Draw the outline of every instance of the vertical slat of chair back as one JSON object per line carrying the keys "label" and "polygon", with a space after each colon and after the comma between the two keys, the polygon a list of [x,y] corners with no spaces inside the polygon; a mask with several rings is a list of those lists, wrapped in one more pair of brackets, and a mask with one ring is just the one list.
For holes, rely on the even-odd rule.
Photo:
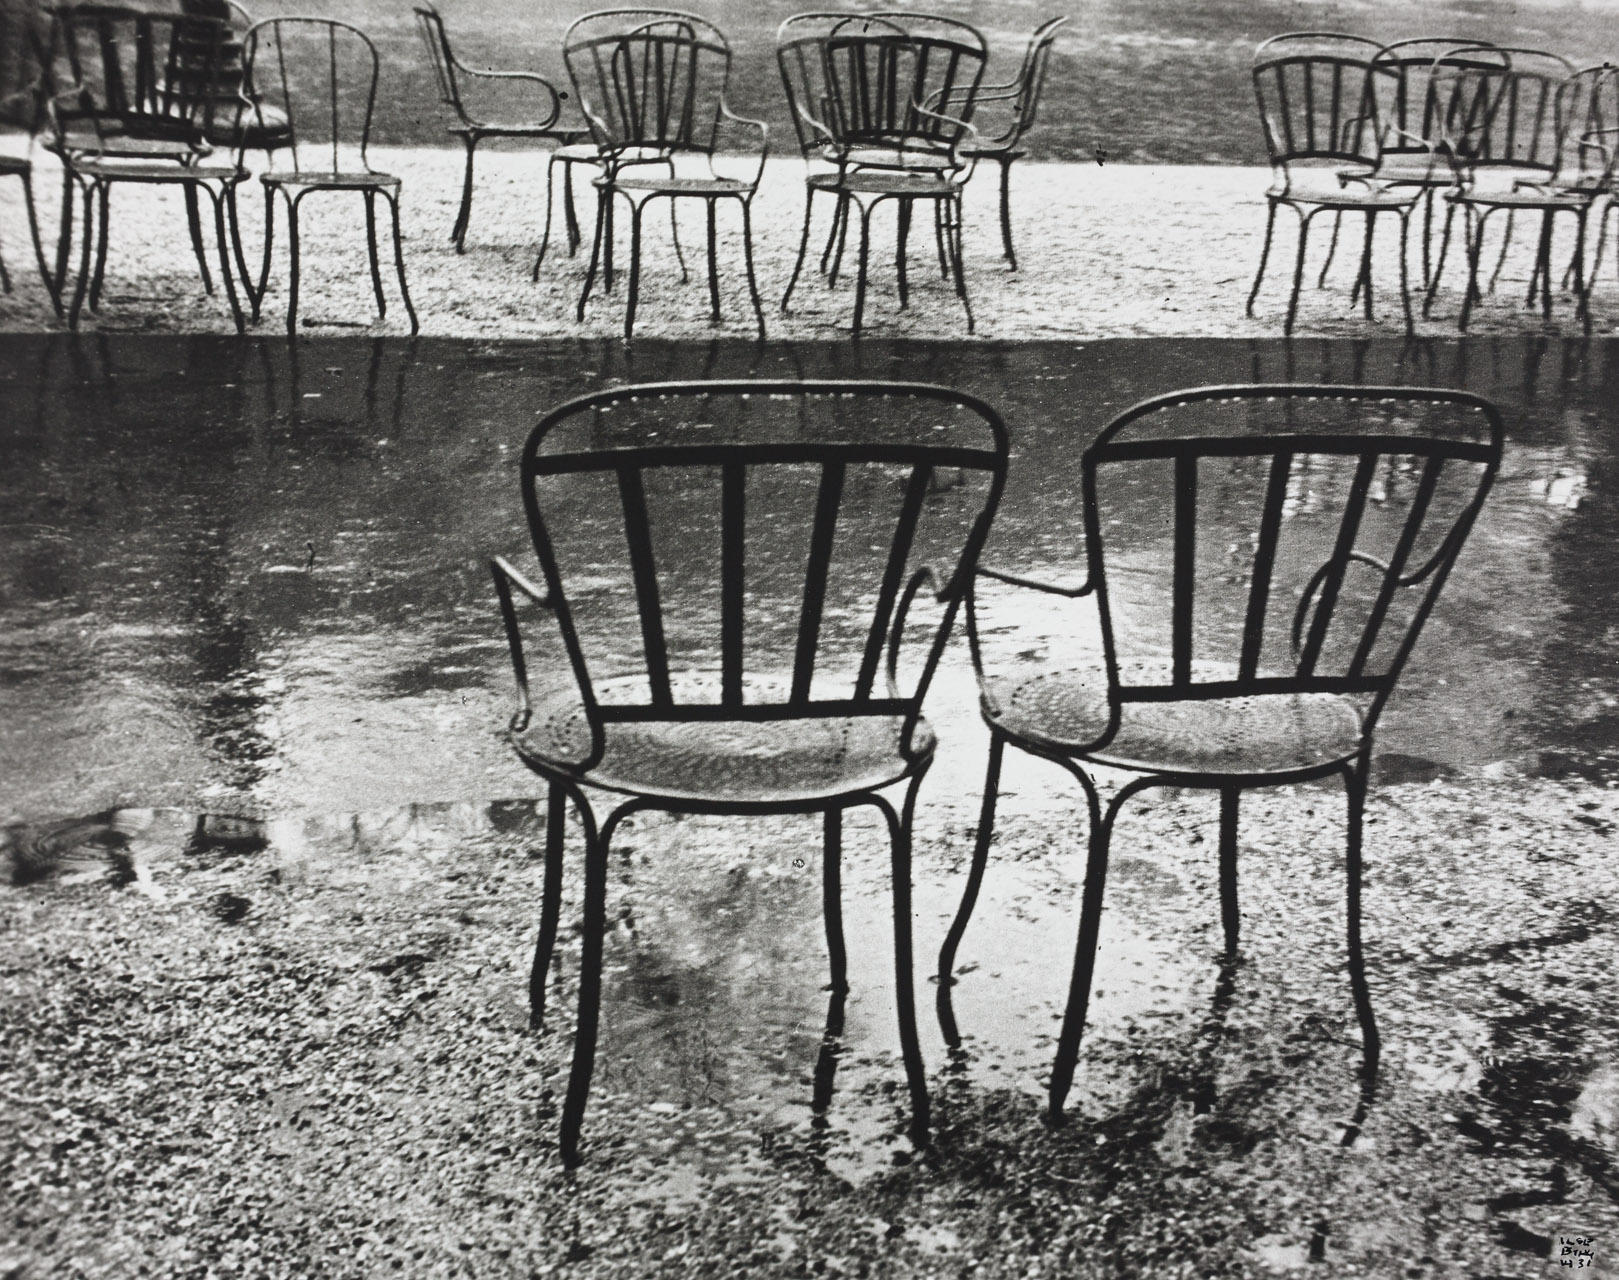
{"label": "vertical slat of chair back", "polygon": [[987,48],[969,38],[919,35],[885,17],[848,17],[825,41],[823,67],[833,119],[828,122],[846,145],[897,148],[949,149],[958,143],[964,130],[955,122],[919,109],[932,103],[948,107],[965,102],[968,113],[987,61]]}
{"label": "vertical slat of chair back", "polygon": [[1012,129],[1008,142],[1014,145],[1036,122],[1040,98],[1047,75],[1056,37],[1061,27],[1069,21],[1066,15],[1047,20],[1033,34],[1018,75],[1016,96],[1012,105]]}
{"label": "vertical slat of chair back", "polygon": [[711,152],[731,69],[731,50],[725,36],[707,20],[679,11],[627,9],[607,11],[580,19],[565,34],[563,52],[578,102],[597,146],[609,151],[637,148]]}
{"label": "vertical slat of chair back", "polygon": [[1384,91],[1379,96],[1384,130],[1382,142],[1384,152],[1427,152],[1426,143],[1436,147],[1444,141],[1442,99],[1435,89],[1435,62],[1457,50],[1468,50],[1457,59],[1458,64],[1470,62],[1482,66],[1505,65],[1507,56],[1490,53],[1491,46],[1458,38],[1422,37],[1389,43],[1373,60],[1388,72],[1388,79],[1379,82]]}
{"label": "vertical slat of chair back", "polygon": [[585,690],[619,676],[601,714],[661,718],[916,714],[943,647],[944,631],[915,642],[922,673],[895,698],[883,669],[925,551],[933,551],[948,588],[941,627],[948,627],[998,501],[1006,464],[1006,431],[994,411],[971,397],[930,385],[837,383],[669,383],[584,396],[547,415],[531,437],[523,459],[524,492],[534,544],[561,625],[568,662]]}
{"label": "vertical slat of chair back", "polygon": [[1490,403],[1464,392],[1405,388],[1276,385],[1200,388],[1144,402],[1116,418],[1086,453],[1082,468],[1091,581],[1098,584],[1104,648],[1123,701],[1321,692],[1362,695],[1375,719],[1425,623],[1498,468],[1502,446],[1501,417]]}
{"label": "vertical slat of chair back", "polygon": [[848,18],[849,14],[840,12],[818,12],[795,15],[783,21],[777,32],[777,61],[801,153],[807,157],[814,155],[832,140],[833,127],[830,118],[831,89],[826,68],[825,45],[828,35]]}
{"label": "vertical slat of chair back", "polygon": [[278,113],[285,116],[291,167],[298,172],[371,172],[368,151],[377,90],[379,60],[374,44],[363,31],[345,22],[320,18],[285,17],[262,20],[247,32],[245,62],[248,95],[266,118]]}
{"label": "vertical slat of chair back", "polygon": [[1297,161],[1315,160],[1375,164],[1380,155],[1380,126],[1377,82],[1390,74],[1370,61],[1329,55],[1302,54],[1281,57],[1256,64],[1252,73],[1262,124],[1273,165],[1284,165]]}
{"label": "vertical slat of chair back", "polygon": [[447,33],[441,16],[435,8],[429,5],[417,5],[414,10],[417,26],[432,65],[441,102],[452,108],[463,121],[467,118],[462,107]]}

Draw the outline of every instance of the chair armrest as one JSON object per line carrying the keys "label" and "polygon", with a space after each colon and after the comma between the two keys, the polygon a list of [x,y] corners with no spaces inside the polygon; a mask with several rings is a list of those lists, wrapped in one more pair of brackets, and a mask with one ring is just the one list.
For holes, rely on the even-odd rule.
{"label": "chair armrest", "polygon": [[[1329,559],[1316,570],[1306,584],[1295,610],[1291,631],[1291,644],[1295,657],[1300,653],[1302,636],[1305,621],[1316,601],[1317,594],[1329,573],[1334,569],[1337,560]],[[1387,578],[1392,572],[1392,567],[1381,559],[1362,552],[1351,550],[1342,569],[1347,572],[1348,562],[1359,562],[1377,569]],[[1407,586],[1419,581],[1438,563],[1442,549],[1424,569],[1415,574],[1395,579],[1396,586]]]}
{"label": "chair armrest", "polygon": [[[562,106],[561,98],[555,86],[547,79],[535,73],[523,71],[485,70],[469,67],[456,59],[452,64],[456,72],[482,80],[526,84],[536,86],[543,91],[542,96],[548,103],[548,109],[541,118],[536,118],[533,122],[537,128],[548,128],[560,118]],[[474,124],[486,123],[472,118],[462,107],[462,115]]]}
{"label": "chair armrest", "polygon": [[[923,566],[912,574],[898,600],[888,636],[885,678],[890,697],[897,700],[904,696],[900,689],[897,668],[905,627],[912,604],[925,585],[931,586],[931,595],[937,602],[944,603],[952,600],[951,582],[944,581],[932,566]],[[901,754],[913,759],[912,739],[920,711],[920,699],[903,727],[900,742]],[[923,675],[921,692],[925,693],[926,682],[931,679],[932,667],[943,644],[938,644],[930,656],[928,668]]]}
{"label": "chair armrest", "polygon": [[759,136],[758,149],[758,161],[749,187],[756,190],[762,177],[764,167],[770,152],[769,127],[765,121],[741,115],[733,111],[722,97],[719,109],[723,119],[757,130]]}

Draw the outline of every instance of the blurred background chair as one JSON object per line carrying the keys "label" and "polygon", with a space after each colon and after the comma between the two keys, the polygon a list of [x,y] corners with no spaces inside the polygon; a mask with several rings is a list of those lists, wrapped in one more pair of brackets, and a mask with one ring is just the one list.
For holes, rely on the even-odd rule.
{"label": "blurred background chair", "polygon": [[1485,231],[1492,214],[1507,211],[1502,257],[1509,246],[1516,214],[1540,214],[1539,232],[1525,305],[1540,301],[1544,318],[1551,318],[1551,261],[1555,215],[1569,213],[1576,225],[1574,260],[1579,315],[1589,325],[1583,258],[1588,215],[1601,186],[1580,184],[1581,150],[1570,126],[1584,114],[1576,99],[1596,87],[1599,77],[1576,78],[1571,64],[1561,56],[1537,49],[1490,47],[1491,60],[1479,61],[1471,49],[1454,50],[1436,61],[1432,84],[1441,101],[1446,157],[1453,169],[1455,183],[1446,194],[1447,206],[1438,258],[1424,303],[1424,315],[1431,312],[1445,264],[1456,210],[1461,209],[1468,274],[1457,325],[1465,331],[1473,308],[1483,297],[1479,282]]}
{"label": "blurred background chair", "polygon": [[[1562,181],[1577,191],[1591,191],[1603,203],[1597,240],[1585,278],[1587,291],[1595,287],[1607,242],[1609,218],[1615,207],[1616,179],[1619,175],[1619,68],[1605,64],[1576,71],[1567,100],[1569,136],[1564,146],[1570,162],[1566,164]],[[1578,277],[1584,265],[1571,256],[1564,278],[1565,288]]]}
{"label": "blurred background chair", "polygon": [[[546,78],[529,71],[482,69],[464,64],[454,53],[442,18],[435,6],[426,3],[415,5],[416,22],[435,74],[440,100],[455,118],[448,131],[461,139],[467,155],[460,207],[449,238],[463,253],[473,200],[474,158],[477,145],[488,139],[516,139],[551,143],[564,148],[589,135],[583,125],[561,124],[562,100],[557,90]],[[570,226],[575,225],[570,192],[568,214]]]}
{"label": "blurred background chair", "polygon": [[[59,283],[47,260],[33,196],[33,160],[37,138],[46,126],[46,105],[50,95],[50,55],[46,52],[48,21],[11,10],[0,10],[0,51],[15,60],[0,76],[0,91],[10,87],[0,98],[0,178],[19,179],[37,269],[58,317],[62,316]],[[0,285],[6,293],[12,293],[12,281],[4,260],[0,255]]]}
{"label": "blurred background chair", "polygon": [[229,34],[224,23],[215,19],[96,4],[64,7],[53,11],[52,49],[61,69],[52,74],[59,82],[46,107],[52,135],[48,145],[64,168],[64,224],[59,237],[57,288],[65,288],[70,188],[77,186],[83,197],[81,265],[67,319],[76,329],[83,305],[99,310],[110,239],[111,190],[118,184],[179,187],[184,198],[191,243],[206,291],[214,292],[200,222],[200,196],[206,196],[212,207],[221,274],[233,319],[240,332],[243,322],[230,255],[235,239],[234,194],[243,174],[236,163],[219,163],[208,137],[219,114],[235,114],[238,102],[223,89]]}
{"label": "blurred background chair", "polygon": [[[502,558],[492,565],[521,699],[510,736],[519,757],[549,785],[544,897],[530,986],[532,1024],[543,1025],[549,964],[558,933],[566,810],[570,800],[585,832],[584,912],[576,1039],[559,1140],[564,1162],[574,1166],[597,1046],[609,849],[621,820],[645,809],[701,814],[819,816],[824,832],[823,905],[836,1014],[849,987],[840,906],[842,817],[857,806],[875,808],[891,841],[897,1015],[916,1135],[928,1130],[929,1099],[914,1015],[909,850],[917,790],[932,761],[936,740],[920,711],[1004,484],[1009,439],[996,411],[970,396],[925,384],[865,382],[718,382],[637,385],[582,397],[547,414],[531,434],[522,459],[523,498],[542,576],[535,584]],[[518,617],[518,604],[538,606],[549,618],[545,653]],[[913,619],[912,659],[901,661],[907,618],[925,600],[929,617]],[[940,468],[963,480],[945,494],[930,483]],[[898,811],[881,793],[903,785]]]}
{"label": "blurred background chair", "polygon": [[[979,87],[972,99],[979,139],[961,149],[964,158],[995,161],[999,171],[999,204],[1003,251],[1011,271],[1019,269],[1012,236],[1010,175],[1013,162],[1027,155],[1020,147],[1023,139],[1036,122],[1041,93],[1047,76],[1053,44],[1061,27],[1069,20],[1065,15],[1045,20],[1031,35],[1017,76],[1009,82]],[[987,105],[995,115],[997,127],[990,129],[978,115]],[[940,108],[950,114],[962,114],[949,103]]]}
{"label": "blurred background chair", "polygon": [[[1283,333],[1292,333],[1302,286],[1311,223],[1320,213],[1358,213],[1365,217],[1365,234],[1355,288],[1368,320],[1373,319],[1372,274],[1374,234],[1378,214],[1390,213],[1399,220],[1401,297],[1407,332],[1414,331],[1406,258],[1409,217],[1421,189],[1378,177],[1382,156],[1379,92],[1394,74],[1373,60],[1382,46],[1356,37],[1317,33],[1290,33],[1262,43],[1255,52],[1252,78],[1274,181],[1266,193],[1268,208],[1264,244],[1245,312],[1252,316],[1270,254],[1278,208],[1287,207],[1299,217],[1299,232],[1294,277]],[[1346,54],[1331,50],[1341,47],[1353,50]]]}
{"label": "blurred background chair", "polygon": [[1142,402],[1112,420],[1082,458],[1086,580],[1069,587],[979,564],[978,583],[1041,593],[1053,610],[1083,598],[1095,602],[1087,620],[1100,642],[1091,651],[1062,635],[1045,646],[982,619],[995,608],[979,587],[967,599],[967,628],[991,745],[980,827],[963,899],[939,957],[938,1008],[947,1041],[960,1041],[950,992],[957,953],[981,885],[993,834],[1001,761],[1008,745],[1064,767],[1083,787],[1091,829],[1074,967],[1050,1088],[1050,1116],[1060,1119],[1086,1020],[1113,828],[1126,800],[1154,785],[1206,789],[1220,796],[1219,883],[1226,958],[1236,959],[1240,924],[1237,885],[1239,795],[1250,789],[1339,777],[1347,791],[1346,930],[1351,982],[1368,1080],[1376,1072],[1380,1043],[1365,976],[1361,934],[1362,815],[1376,725],[1496,474],[1502,451],[1502,422],[1492,404],[1465,392],[1431,389],[1263,385],[1195,388]]}
{"label": "blurred background chair", "polygon": [[[622,10],[590,15],[572,24],[564,39],[564,56],[603,171],[595,184],[598,195],[594,246],[577,310],[581,321],[600,268],[611,288],[614,196],[623,196],[631,214],[630,258],[624,333],[631,339],[639,299],[642,223],[645,207],[655,199],[704,201],[706,218],[708,280],[712,321],[721,320],[717,251],[717,204],[734,200],[740,208],[743,260],[761,341],[766,333],[754,268],[751,207],[769,150],[767,124],[734,113],[726,98],[733,54],[724,34],[704,19],[678,11]],[[716,162],[723,148],[734,171],[724,173]],[[667,173],[649,172],[649,166],[667,167]]]}
{"label": "blurred background chair", "polygon": [[363,197],[371,279],[380,317],[386,318],[387,304],[380,271],[376,202],[380,197],[389,206],[397,283],[413,334],[420,326],[407,287],[399,212],[400,179],[372,168],[368,154],[379,62],[374,45],[364,33],[349,24],[328,19],[291,17],[262,20],[247,32],[245,48],[247,96],[253,116],[261,123],[277,118],[288,121],[288,142],[283,149],[291,167],[273,168],[259,175],[266,197],[262,264],[256,285],[249,282],[253,318],[256,323],[268,285],[273,246],[275,195],[280,193],[287,211],[289,247],[288,334],[296,334],[300,279],[299,209],[304,198],[316,192],[358,193]]}
{"label": "blurred background chair", "polygon": [[[824,192],[833,198],[833,220],[821,261],[830,283],[835,283],[850,218],[858,212],[860,223],[853,333],[862,329],[868,269],[871,213],[884,202],[893,201],[897,207],[896,274],[901,308],[908,306],[907,249],[914,204],[931,204],[941,273],[953,279],[971,331],[974,325],[963,265],[961,195],[976,163],[965,151],[978,140],[970,120],[988,56],[983,35],[966,23],[931,15],[893,12],[862,15],[813,13],[790,19],[777,31],[778,60],[806,159],[827,166],[807,171],[805,215],[798,254],[781,306],[786,311],[807,255],[816,194]],[[949,112],[929,106],[949,102]]]}

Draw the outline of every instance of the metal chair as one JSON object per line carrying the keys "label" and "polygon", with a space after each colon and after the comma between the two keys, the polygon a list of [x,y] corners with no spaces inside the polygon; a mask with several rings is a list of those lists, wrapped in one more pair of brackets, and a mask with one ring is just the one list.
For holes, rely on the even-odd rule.
{"label": "metal chair", "polygon": [[1092,599],[1101,652],[1031,654],[1027,637],[986,629],[979,615],[994,602],[969,593],[966,625],[992,743],[978,836],[962,902],[939,956],[938,1008],[947,1040],[959,1043],[951,992],[956,956],[980,888],[992,839],[1001,759],[1008,745],[1061,765],[1086,793],[1090,833],[1075,963],[1050,1088],[1050,1116],[1058,1120],[1071,1083],[1087,1012],[1112,832],[1125,801],[1154,785],[1206,789],[1220,795],[1219,882],[1226,957],[1235,958],[1241,921],[1237,896],[1238,800],[1245,790],[1339,776],[1347,791],[1347,940],[1351,982],[1368,1080],[1376,1071],[1380,1043],[1364,972],[1361,933],[1362,812],[1377,722],[1500,466],[1503,422],[1491,403],[1457,390],[1281,384],[1194,388],[1142,402],[1112,420],[1081,460],[1087,579],[1074,587],[979,564],[977,578],[1041,593],[1049,603]]}
{"label": "metal chair", "polygon": [[[460,138],[467,153],[461,203],[450,237],[458,252],[463,252],[473,199],[474,157],[477,145],[488,139],[521,139],[555,143],[565,148],[589,135],[584,126],[572,127],[559,124],[563,102],[555,87],[542,76],[528,71],[481,69],[464,64],[453,52],[442,17],[434,5],[425,3],[415,5],[416,21],[435,73],[440,99],[456,118],[447,131]],[[500,89],[520,90],[511,106],[521,118],[498,123],[470,113],[464,95],[471,95],[474,105],[483,107],[478,98],[490,94],[489,107],[498,109],[509,104],[498,102]],[[547,234],[549,230],[550,181],[548,168]],[[570,226],[574,223],[570,189],[568,215]]]}
{"label": "metal chair", "polygon": [[[1560,180],[1576,190],[1593,192],[1603,203],[1596,246],[1587,278],[1587,293],[1594,285],[1607,242],[1609,218],[1615,208],[1616,178],[1619,174],[1619,68],[1606,65],[1584,68],[1575,74],[1569,97],[1569,128],[1571,132],[1572,162]],[[1583,267],[1572,257],[1564,276],[1565,288]]]}
{"label": "metal chair", "polygon": [[214,292],[201,232],[199,195],[206,195],[212,205],[221,273],[232,316],[239,333],[244,325],[229,254],[236,237],[227,234],[227,211],[234,228],[235,191],[243,176],[238,164],[213,163],[214,148],[207,140],[218,114],[237,111],[237,104],[222,92],[228,33],[222,21],[180,14],[162,14],[109,5],[80,5],[53,10],[52,46],[64,62],[70,85],[60,86],[46,104],[51,140],[47,146],[63,163],[65,220],[58,240],[57,289],[65,287],[72,187],[80,189],[84,205],[80,269],[68,315],[69,326],[76,329],[84,305],[99,310],[110,237],[110,194],[116,184],[179,186],[185,199],[191,242],[206,291]]}
{"label": "metal chair", "polygon": [[264,122],[272,111],[288,121],[290,168],[274,168],[258,175],[266,196],[263,256],[257,284],[249,283],[253,320],[257,322],[268,285],[274,235],[275,194],[280,193],[287,210],[290,262],[287,325],[289,336],[296,333],[300,278],[299,207],[314,192],[357,192],[363,197],[371,278],[380,316],[386,318],[387,303],[381,279],[375,205],[379,197],[389,205],[397,281],[412,333],[420,327],[407,287],[399,213],[400,179],[371,167],[368,150],[378,75],[378,55],[369,37],[351,24],[328,19],[288,17],[262,20],[247,31],[245,59],[247,95],[256,119]]}
{"label": "metal chair", "polygon": [[[25,153],[0,152],[0,178],[13,177],[20,181],[32,244],[39,273],[58,318],[62,315],[59,284],[46,258],[33,197],[33,152],[36,139],[46,123],[46,103],[50,95],[48,86],[49,56],[43,52],[40,29],[28,19],[12,13],[0,13],[0,49],[18,50],[18,79],[28,84],[0,100],[0,137],[26,137]],[[0,255],[0,288],[9,295],[13,288],[10,275]],[[31,55],[31,66],[22,60]]]}
{"label": "metal chair", "polygon": [[[823,823],[825,924],[835,998],[848,991],[839,897],[843,814],[860,805],[877,809],[892,841],[897,1011],[915,1135],[927,1132],[930,1105],[914,1016],[909,858],[916,792],[932,761],[936,741],[920,710],[1004,484],[1009,438],[997,412],[971,396],[924,383],[830,382],[673,382],[626,387],[578,398],[545,415],[522,453],[522,492],[542,577],[536,585],[502,558],[492,566],[521,698],[509,735],[520,758],[549,785],[544,898],[530,986],[531,1024],[543,1025],[548,967],[558,931],[566,808],[571,800],[587,839],[577,1033],[559,1140],[563,1159],[574,1167],[592,1073],[598,1024],[609,847],[620,822],[640,810],[733,815],[820,815]],[[549,611],[552,640],[543,666],[526,647],[516,607],[522,601]],[[911,659],[899,662],[912,605],[924,595],[936,602]],[[881,792],[902,783],[905,797],[897,811]],[[530,686],[530,671],[548,673],[544,689]],[[949,488],[931,484],[941,469],[952,476]]]}
{"label": "metal chair", "polygon": [[962,156],[973,159],[995,161],[999,170],[999,206],[1004,255],[1012,272],[1018,269],[1011,226],[1010,176],[1012,163],[1026,155],[1020,144],[1036,120],[1040,97],[1048,70],[1052,47],[1060,28],[1069,20],[1066,15],[1045,20],[1031,35],[1018,75],[1010,82],[979,88],[973,99],[975,110],[992,103],[1007,103],[1007,117],[1003,128],[997,133],[984,133],[980,122],[981,140],[962,149]]}
{"label": "metal chair", "polygon": [[1474,304],[1482,300],[1479,277],[1485,227],[1494,212],[1509,212],[1503,258],[1510,241],[1513,219],[1518,212],[1540,213],[1540,232],[1525,305],[1533,306],[1538,294],[1545,320],[1551,317],[1551,252],[1555,215],[1569,212],[1576,222],[1575,277],[1579,316],[1589,326],[1588,299],[1583,277],[1583,250],[1589,213],[1601,187],[1579,183],[1580,150],[1569,126],[1583,117],[1584,104],[1575,100],[1594,85],[1595,79],[1577,80],[1572,65],[1561,56],[1530,48],[1491,48],[1491,52],[1505,57],[1501,63],[1474,61],[1472,49],[1453,50],[1435,62],[1434,91],[1443,104],[1444,153],[1454,172],[1454,185],[1446,194],[1447,205],[1439,255],[1425,298],[1424,315],[1431,313],[1446,260],[1455,213],[1462,209],[1469,273],[1457,324],[1465,332]]}
{"label": "metal chair", "polygon": [[1382,157],[1379,84],[1392,80],[1392,73],[1370,59],[1314,50],[1306,41],[1321,38],[1315,33],[1292,33],[1260,45],[1252,70],[1257,102],[1273,173],[1273,183],[1267,191],[1267,222],[1260,260],[1245,312],[1252,317],[1268,261],[1278,208],[1288,207],[1300,218],[1297,256],[1284,333],[1292,333],[1302,286],[1310,224],[1320,212],[1364,214],[1365,234],[1355,290],[1368,320],[1373,319],[1372,254],[1377,214],[1392,213],[1399,219],[1401,294],[1407,332],[1414,331],[1406,262],[1409,217],[1420,189],[1382,180],[1377,174]]}
{"label": "metal chair", "polygon": [[[769,150],[768,125],[733,112],[726,98],[732,58],[729,42],[717,28],[698,16],[676,11],[620,10],[589,15],[572,24],[564,38],[564,57],[604,172],[597,181],[598,213],[591,259],[577,309],[581,321],[600,266],[611,288],[614,196],[622,196],[631,208],[630,260],[624,334],[630,340],[638,304],[642,215],[647,204],[656,199],[704,201],[706,215],[709,294],[712,321],[721,319],[717,256],[717,203],[734,200],[740,208],[746,277],[761,340],[766,334],[753,261],[751,207]],[[748,132],[743,175],[730,177],[716,166],[716,157],[737,125]],[[649,165],[667,165],[668,173],[648,173]]]}
{"label": "metal chair", "polygon": [[805,214],[798,254],[781,306],[786,311],[806,258],[816,194],[832,195],[835,211],[821,265],[834,285],[852,210],[860,211],[860,235],[853,332],[861,332],[867,282],[871,215],[880,204],[892,200],[897,207],[896,274],[901,308],[908,306],[907,245],[914,204],[931,203],[941,272],[953,278],[972,333],[974,321],[966,286],[961,239],[961,195],[976,166],[966,151],[978,138],[969,120],[987,60],[987,45],[977,29],[952,19],[904,13],[818,14],[790,17],[777,32],[778,59],[806,159],[826,161],[831,171],[807,173]]}

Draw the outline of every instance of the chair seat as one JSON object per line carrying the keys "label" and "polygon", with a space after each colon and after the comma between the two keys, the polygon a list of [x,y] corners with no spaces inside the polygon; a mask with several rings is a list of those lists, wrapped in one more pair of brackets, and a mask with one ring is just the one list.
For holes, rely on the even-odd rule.
{"label": "chair seat", "polygon": [[224,164],[202,164],[182,165],[170,159],[106,158],[89,157],[76,161],[72,166],[75,172],[88,176],[111,180],[169,183],[203,183],[213,181],[229,181],[243,175],[235,166]]}
{"label": "chair seat", "polygon": [[[739,804],[787,804],[835,798],[884,786],[908,776],[915,766],[900,752],[901,717],[885,716],[802,718],[764,722],[692,720],[609,724],[604,727],[605,749],[601,762],[583,772],[576,765],[590,750],[590,732],[575,693],[571,689],[537,697],[528,730],[512,736],[515,749],[531,767],[611,790],[686,803]],[[670,676],[675,702],[718,704],[721,687],[719,677],[708,673]],[[647,682],[641,677],[597,681],[597,700],[609,706],[618,690],[644,701]],[[744,701],[784,701],[789,687],[786,682],[754,679],[744,682]],[[925,759],[934,749],[935,736],[923,721],[912,736],[915,755]]]}
{"label": "chair seat", "polygon": [[395,187],[401,186],[400,178],[381,172],[364,172],[272,171],[261,175],[261,181],[268,185],[294,187],[326,187],[352,189]]}
{"label": "chair seat", "polygon": [[[1096,669],[1040,667],[986,680],[983,714],[990,726],[1044,748],[1080,756],[1107,766],[1152,773],[1256,775],[1293,773],[1350,759],[1359,751],[1362,737],[1360,713],[1350,700],[1331,693],[1283,694],[1162,702],[1127,702],[1122,704],[1119,730],[1104,747],[1087,750],[1105,731],[1110,714],[1106,674]],[[1235,676],[1234,669],[1213,664],[1194,664],[1193,679],[1205,681]],[[1125,683],[1167,681],[1168,671],[1138,667],[1124,673]]]}
{"label": "chair seat", "polygon": [[975,159],[989,159],[1014,161],[1025,157],[1027,153],[1012,143],[986,144],[964,146],[959,149],[959,155],[964,158]]}
{"label": "chair seat", "polygon": [[1578,208],[1593,201],[1600,192],[1597,188],[1582,190],[1562,188],[1537,188],[1517,189],[1463,190],[1451,194],[1450,198],[1463,205],[1535,209]]}
{"label": "chair seat", "polygon": [[497,137],[554,139],[568,145],[576,143],[587,132],[580,129],[560,128],[554,124],[549,125],[515,121],[481,121],[472,124],[448,126],[448,133],[463,137],[492,138]]}
{"label": "chair seat", "polygon": [[949,152],[867,146],[848,149],[827,145],[820,148],[821,158],[832,163],[840,163],[853,168],[889,169],[906,172],[934,172],[959,167]]}
{"label": "chair seat", "polygon": [[753,189],[751,183],[738,180],[713,177],[620,177],[613,182],[614,189],[652,192],[694,196],[718,196],[743,194]]}
{"label": "chair seat", "polygon": [[1391,186],[1366,184],[1352,181],[1340,187],[1335,180],[1329,187],[1324,180],[1321,186],[1295,183],[1288,187],[1274,187],[1267,192],[1268,199],[1315,205],[1323,208],[1352,210],[1405,208],[1414,204],[1421,190],[1406,183],[1397,183]]}
{"label": "chair seat", "polygon": [[1439,186],[1449,186],[1454,184],[1455,178],[1450,166],[1443,162],[1432,162],[1426,153],[1385,153],[1375,172],[1376,180],[1381,183],[1397,185],[1408,185],[1413,184]]}
{"label": "chair seat", "polygon": [[233,113],[221,113],[205,131],[206,140],[215,146],[261,150],[273,150],[290,144],[292,137],[291,123],[281,109],[266,104],[251,112],[244,111],[240,121],[229,117]]}
{"label": "chair seat", "polygon": [[861,170],[842,174],[817,174],[808,179],[812,189],[844,193],[942,198],[954,196],[961,190],[960,184],[935,172],[904,172],[877,170]]}

